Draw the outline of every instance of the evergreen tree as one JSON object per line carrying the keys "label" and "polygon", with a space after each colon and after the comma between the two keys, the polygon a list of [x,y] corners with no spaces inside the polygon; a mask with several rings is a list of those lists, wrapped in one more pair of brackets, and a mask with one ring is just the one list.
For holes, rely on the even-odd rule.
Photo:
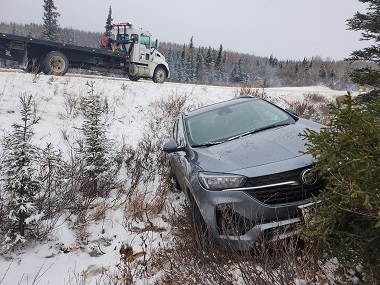
{"label": "evergreen tree", "polygon": [[51,219],[64,208],[67,206],[61,202],[66,199],[66,196],[68,191],[66,191],[66,182],[68,179],[68,166],[64,160],[60,150],[55,150],[51,143],[48,143],[42,151],[40,162],[40,170],[39,177],[42,182],[42,186],[37,198],[36,205],[39,212],[44,212],[47,217]]}
{"label": "evergreen tree", "polygon": [[83,132],[84,138],[82,153],[83,160],[85,164],[84,169],[84,182],[82,186],[82,192],[90,197],[103,196],[107,196],[114,185],[115,185],[116,175],[119,170],[117,155],[112,141],[108,139],[106,135],[107,131],[107,125],[102,120],[102,115],[104,111],[99,97],[94,92],[94,82],[88,83],[87,84],[91,89],[83,100],[84,120],[81,130]]}
{"label": "evergreen tree", "polygon": [[294,69],[295,76],[296,75],[298,75],[299,71],[299,67],[298,63],[296,63]]}
{"label": "evergreen tree", "polygon": [[334,69],[331,69],[330,76],[330,80],[331,84],[333,84],[334,86],[335,82],[336,73]]}
{"label": "evergreen tree", "polygon": [[319,77],[323,79],[326,79],[327,75],[327,71],[325,65],[322,63],[319,70]]}
{"label": "evergreen tree", "polygon": [[308,85],[312,84],[312,80],[311,71],[309,65],[306,65],[305,69],[304,70],[304,84]]}
{"label": "evergreen tree", "polygon": [[235,83],[241,82],[241,70],[240,72],[238,62],[235,62],[233,69],[231,72],[229,80],[230,82]]}
{"label": "evergreen tree", "polygon": [[175,73],[173,75],[173,80],[175,81],[180,82],[181,68],[182,68],[181,61],[181,52],[176,52],[174,56],[174,69]]}
{"label": "evergreen tree", "polygon": [[193,37],[191,37],[188,52],[187,63],[187,67],[189,82],[195,82],[196,80],[196,68],[194,56],[194,48]]}
{"label": "evergreen tree", "polygon": [[211,47],[212,46],[209,46],[204,61],[206,75],[205,73],[205,79],[207,83],[213,83],[214,79],[214,72],[215,68],[214,66],[213,51]]}
{"label": "evergreen tree", "polygon": [[183,83],[188,82],[188,78],[186,62],[186,46],[184,43],[183,48],[181,53],[180,62],[179,78],[179,82]]}
{"label": "evergreen tree", "polygon": [[[226,60],[224,56],[223,58],[223,47],[221,43],[220,45],[215,65],[216,73],[216,80],[220,82],[223,82],[224,80],[225,66],[224,68],[225,60]],[[224,55],[225,57],[225,52]]]}
{"label": "evergreen tree", "polygon": [[12,34],[17,35],[18,33],[17,34],[16,24],[17,23],[13,22],[12,29]]}
{"label": "evergreen tree", "polygon": [[43,29],[41,37],[48,40],[57,41],[59,38],[59,32],[58,34],[59,29],[58,18],[61,15],[56,11],[57,9],[54,4],[54,0],[44,0],[44,4],[43,6],[44,10],[43,23],[44,21]]}
{"label": "evergreen tree", "polygon": [[27,27],[26,32],[27,30],[26,36],[28,37],[32,37],[32,38],[36,36],[37,35],[38,25],[36,24],[30,23],[32,24],[27,25]]}
{"label": "evergreen tree", "polygon": [[170,79],[169,77],[169,80],[174,77],[176,73],[175,66],[175,60],[174,53],[172,47],[170,47],[166,56],[167,64],[168,62],[169,69],[172,75]]}
{"label": "evergreen tree", "polygon": [[230,81],[234,83],[248,82],[248,75],[244,72],[243,67],[244,63],[242,59],[239,59],[239,61],[235,63],[235,64],[230,76]]}
{"label": "evergreen tree", "polygon": [[[31,143],[31,139],[34,134],[32,129],[34,125],[38,123],[38,118],[35,117],[32,109],[33,105],[32,96],[22,95],[20,99],[22,106],[21,114],[22,124],[13,124],[13,132],[4,139],[3,146],[4,151],[2,161],[1,177],[4,183],[7,195],[6,200],[9,210],[8,218],[10,219],[9,230],[4,244],[14,244],[20,241],[25,241],[26,231],[27,227],[32,229],[32,225],[43,215],[37,209],[35,202],[35,197],[41,188],[41,182],[38,175],[39,149]],[[3,225],[8,222],[2,221]]]}
{"label": "evergreen tree", "polygon": [[365,105],[348,95],[342,103],[338,101],[336,106],[332,105],[330,111],[332,118],[326,128],[319,132],[307,131],[308,145],[308,152],[318,159],[314,167],[327,183],[326,188],[317,198],[323,203],[318,204],[312,223],[306,233],[320,245],[322,249],[328,253],[329,257],[337,257],[342,267],[349,266],[354,269],[360,263],[364,268],[368,284],[380,284],[380,203],[379,188],[380,180],[379,176],[380,170],[380,142],[379,107]]}
{"label": "evergreen tree", "polygon": [[64,43],[75,45],[79,45],[79,40],[78,31],[71,28],[66,28],[62,29],[62,34],[61,32],[62,37],[61,41]]}
{"label": "evergreen tree", "polygon": [[110,37],[109,36],[111,35],[112,27],[113,29],[112,24],[113,19],[112,16],[112,9],[110,5],[109,7],[109,11],[108,16],[106,22],[104,36]]}
{"label": "evergreen tree", "polygon": [[[379,68],[380,56],[380,20],[379,22],[380,14],[380,2],[377,0],[359,0],[359,2],[368,3],[369,6],[365,14],[358,12],[352,18],[347,20],[347,24],[350,30],[358,31],[362,31],[362,35],[361,40],[366,41],[373,41],[374,43],[370,46],[361,50],[357,50],[351,53],[349,60],[356,61],[375,62]],[[380,89],[380,70],[368,67],[355,69],[350,75],[352,81],[361,85],[369,85],[375,88],[372,92],[372,94],[380,94],[379,87]]]}
{"label": "evergreen tree", "polygon": [[[337,105],[331,107],[332,118],[326,128],[319,132],[309,131],[305,134],[309,141],[308,152],[318,159],[314,168],[320,173],[326,182],[326,189],[317,197],[321,202],[313,217],[313,222],[305,234],[311,237],[328,253],[328,257],[337,257],[342,268],[349,266],[355,270],[359,264],[363,267],[364,276],[359,279],[364,280],[366,284],[380,284],[380,198],[379,191],[380,177],[380,98],[379,94],[380,80],[380,74],[378,70],[367,67],[354,70],[350,75],[351,79],[357,83],[374,87],[373,91],[367,94],[363,94],[354,99],[349,93],[343,102],[337,101]],[[352,52],[350,60],[372,62],[378,64],[380,57],[380,24],[378,20],[380,16],[380,2],[376,0],[358,0],[364,3],[370,3],[366,15],[358,12],[346,22],[351,30],[363,30],[362,40],[374,40],[375,44],[365,49]],[[329,76],[333,81],[336,75],[333,68]]]}
{"label": "evergreen tree", "polygon": [[205,65],[204,61],[203,48],[199,47],[197,52],[196,59],[196,74],[197,82],[204,82],[205,78]]}

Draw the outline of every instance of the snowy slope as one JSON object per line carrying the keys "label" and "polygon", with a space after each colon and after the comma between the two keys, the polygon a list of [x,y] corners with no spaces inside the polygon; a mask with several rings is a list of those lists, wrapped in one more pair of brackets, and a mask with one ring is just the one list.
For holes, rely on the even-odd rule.
{"label": "snowy slope", "polygon": [[[159,85],[149,81],[132,82],[125,79],[68,74],[63,77],[27,74],[19,71],[0,70],[0,132],[1,137],[11,131],[11,124],[20,121],[20,105],[19,98],[21,94],[33,95],[37,106],[37,114],[42,118],[34,130],[36,134],[34,138],[36,144],[42,147],[48,142],[65,152],[67,148],[62,139],[62,132],[75,137],[82,122],[81,116],[76,114],[74,105],[78,104],[79,97],[84,95],[90,90],[86,83],[93,81],[96,93],[101,95],[108,102],[109,110],[110,136],[117,140],[125,137],[131,146],[136,146],[143,133],[150,131],[147,122],[149,111],[154,109],[153,103],[158,99],[173,96],[187,95],[190,105],[204,105],[233,98],[237,92],[237,87],[220,87],[167,83]],[[134,231],[123,226],[123,207],[108,212],[107,218],[98,223],[90,226],[86,248],[81,248],[68,222],[60,221],[48,241],[42,244],[29,244],[19,252],[0,257],[0,284],[82,284],[86,278],[86,284],[95,284],[101,273],[115,271],[115,265],[118,261],[119,250],[123,242],[132,245],[134,252],[139,253],[149,244],[148,251],[167,239],[169,230],[147,232],[146,236],[139,235]],[[301,101],[304,95],[310,93],[318,93],[332,100],[339,95],[344,95],[346,91],[334,91],[324,87],[314,87],[290,88],[266,88],[269,99],[285,107],[288,101]],[[167,227],[162,218],[166,213],[152,221],[156,226]],[[136,284],[150,284],[155,279],[151,277],[139,280]],[[139,227],[137,222],[132,226]]]}

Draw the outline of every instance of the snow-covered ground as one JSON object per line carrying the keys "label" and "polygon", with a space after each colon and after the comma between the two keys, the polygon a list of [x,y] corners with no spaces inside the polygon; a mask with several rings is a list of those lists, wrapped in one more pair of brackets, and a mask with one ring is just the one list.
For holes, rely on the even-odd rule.
{"label": "snow-covered ground", "polygon": [[[173,96],[187,95],[189,103],[193,105],[204,105],[230,99],[236,96],[238,88],[177,84],[172,83],[156,84],[150,81],[132,82],[126,79],[68,74],[63,77],[27,74],[20,71],[16,72],[2,69],[0,73],[0,137],[10,132],[12,124],[20,122],[20,94],[33,95],[37,108],[37,113],[41,119],[35,129],[34,142],[43,148],[48,142],[65,151],[67,146],[62,139],[62,132],[74,137],[83,120],[73,107],[81,97],[91,89],[85,83],[93,81],[95,93],[99,94],[108,102],[109,110],[110,136],[119,141],[124,137],[129,145],[136,146],[144,132],[151,132],[148,125],[149,113],[154,111],[155,106],[153,102]],[[123,220],[124,214],[122,208],[109,212],[106,218],[88,228],[89,235],[85,248],[79,247],[77,239],[68,222],[59,221],[47,242],[31,244],[16,253],[9,253],[0,257],[0,285],[23,284],[82,284],[80,278],[86,279],[86,284],[95,284],[102,273],[115,271],[115,266],[118,262],[120,248],[123,243],[133,245],[133,252],[138,253],[156,246],[169,238],[169,229],[162,231],[149,231],[142,235],[124,225]],[[265,90],[269,99],[285,107],[287,102],[302,101],[305,94],[311,93],[325,96],[331,100],[340,95],[344,95],[347,91],[335,91],[324,87],[315,86],[295,88],[269,88]],[[151,222],[159,226],[165,225],[161,215]],[[140,279],[136,284],[150,284],[154,279]],[[139,227],[137,222],[131,226]],[[150,241],[147,246],[146,238]]]}

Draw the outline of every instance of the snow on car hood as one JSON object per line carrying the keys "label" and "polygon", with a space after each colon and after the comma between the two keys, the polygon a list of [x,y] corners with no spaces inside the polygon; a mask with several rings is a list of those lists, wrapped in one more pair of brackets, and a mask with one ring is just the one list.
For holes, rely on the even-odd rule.
{"label": "snow on car hood", "polygon": [[[295,124],[289,125],[259,132],[214,146],[201,148],[194,148],[196,160],[196,162],[204,171],[217,172],[227,172],[264,165],[271,164],[301,156],[304,156],[301,152],[306,150],[305,141],[299,134],[305,130],[306,126],[299,122]],[[304,155],[308,162],[311,163],[310,156]],[[319,129],[314,126],[307,126],[308,128]]]}

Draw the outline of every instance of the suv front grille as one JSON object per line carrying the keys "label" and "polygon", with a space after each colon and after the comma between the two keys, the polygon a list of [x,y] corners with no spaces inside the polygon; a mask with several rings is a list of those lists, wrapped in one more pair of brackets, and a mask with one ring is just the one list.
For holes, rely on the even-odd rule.
{"label": "suv front grille", "polygon": [[318,195],[325,185],[323,181],[319,179],[312,185],[304,185],[301,178],[302,172],[309,168],[302,168],[285,172],[257,177],[252,177],[248,179],[243,187],[246,188],[256,188],[252,189],[244,190],[244,192],[256,199],[266,204],[281,204],[294,202],[304,200]]}

